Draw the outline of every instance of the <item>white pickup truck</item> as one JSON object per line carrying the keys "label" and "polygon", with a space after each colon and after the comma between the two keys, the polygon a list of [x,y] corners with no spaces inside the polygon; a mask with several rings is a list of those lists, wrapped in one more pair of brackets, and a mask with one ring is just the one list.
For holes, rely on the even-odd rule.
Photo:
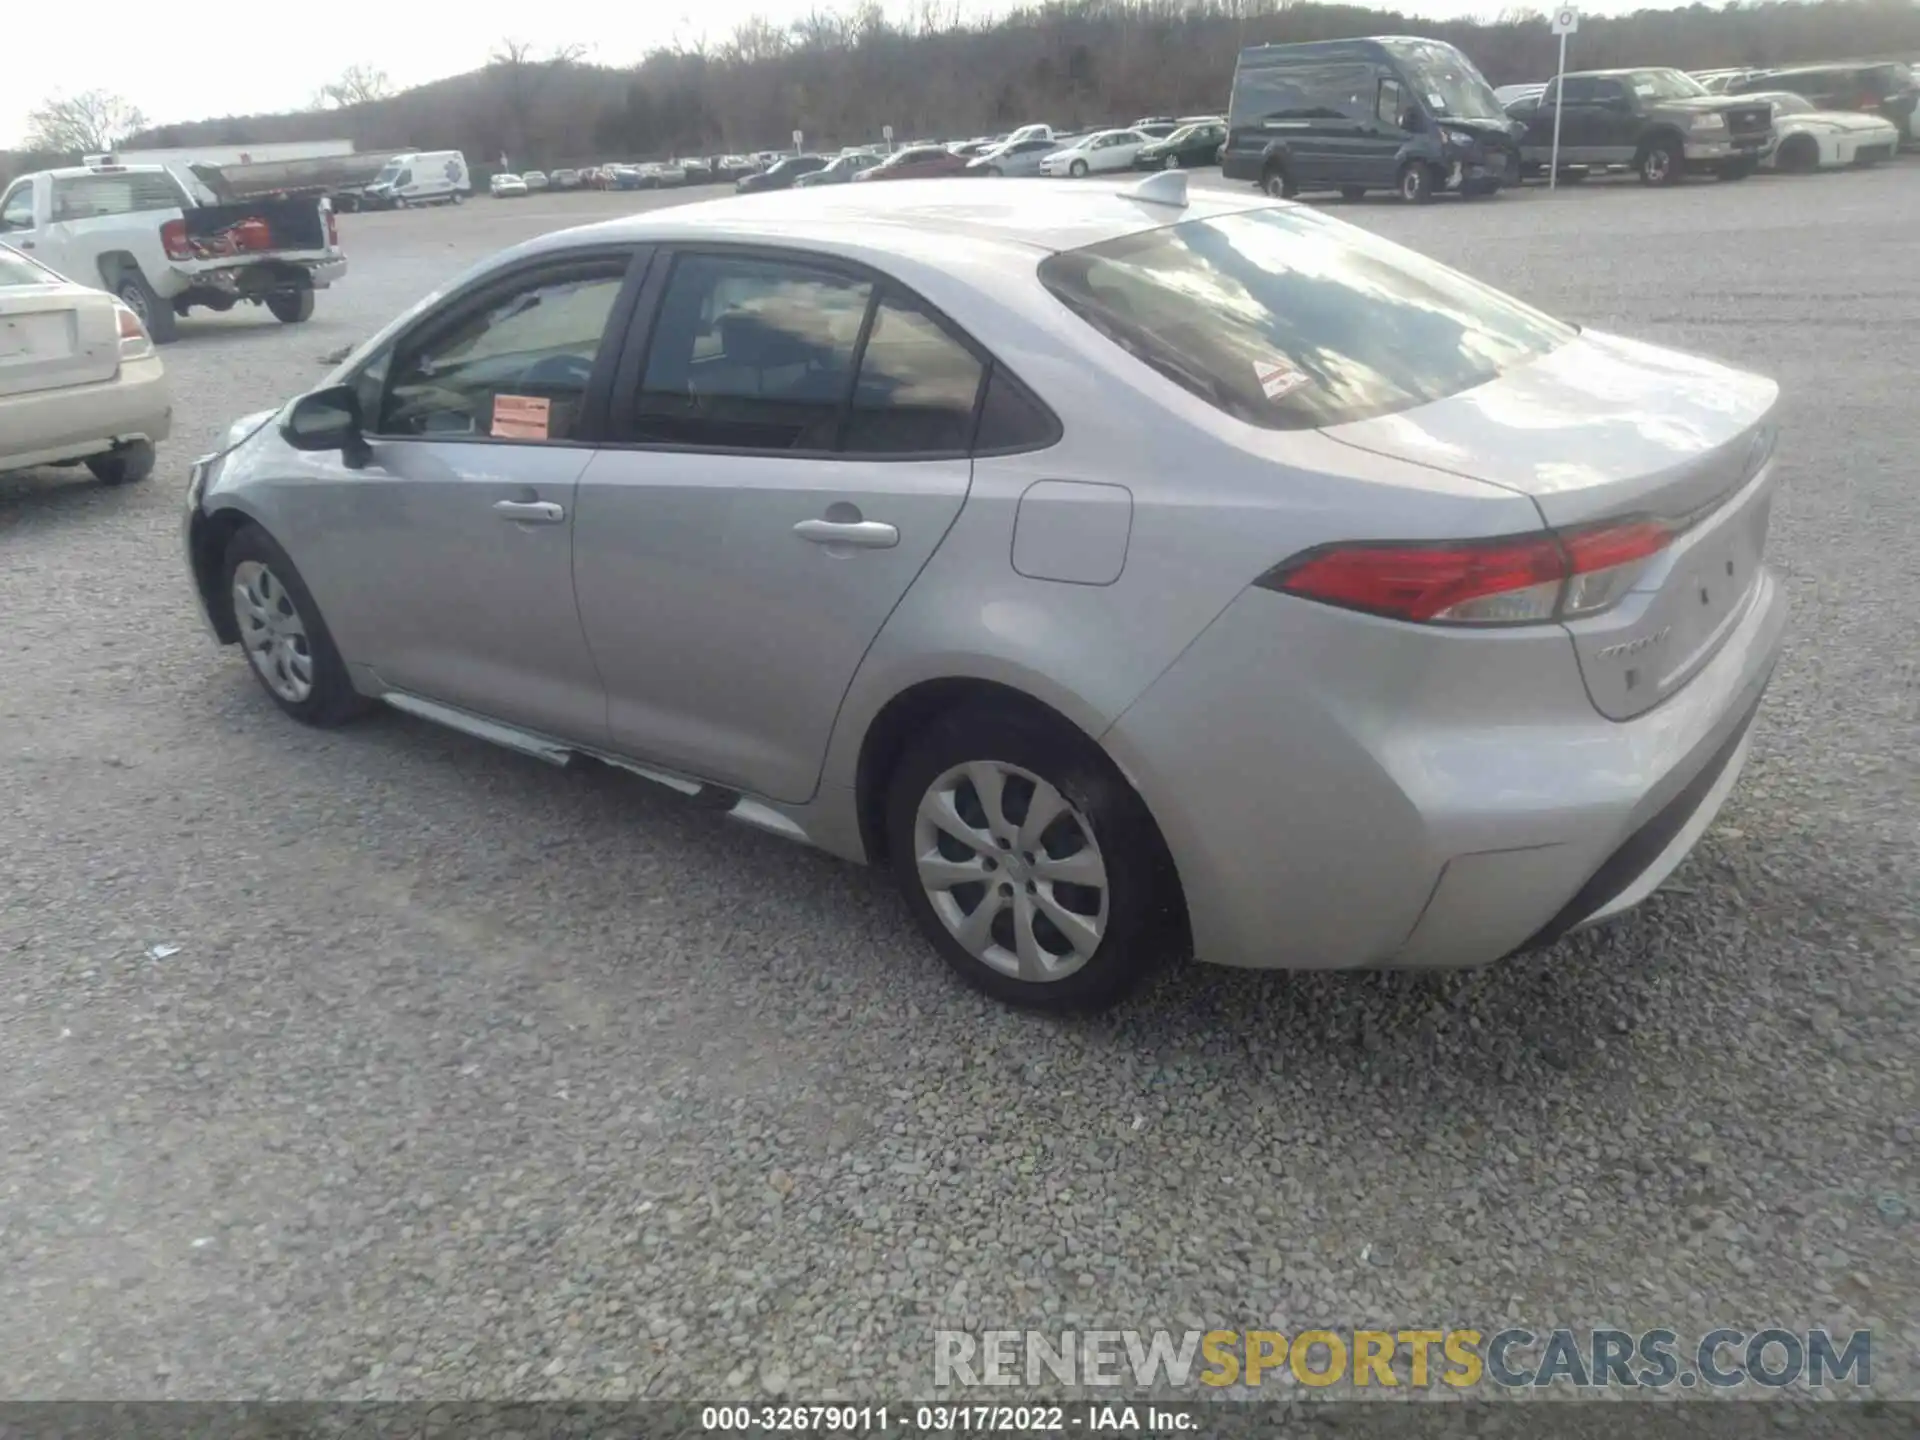
{"label": "white pickup truck", "polygon": [[115,294],[140,317],[155,343],[175,339],[175,321],[195,306],[223,312],[242,302],[263,305],[282,323],[301,323],[312,315],[315,294],[345,274],[346,266],[331,208],[322,198],[254,199],[235,204],[203,204],[174,173],[161,166],[120,166],[111,163],[33,173],[16,179],[0,198],[0,238],[70,279]]}

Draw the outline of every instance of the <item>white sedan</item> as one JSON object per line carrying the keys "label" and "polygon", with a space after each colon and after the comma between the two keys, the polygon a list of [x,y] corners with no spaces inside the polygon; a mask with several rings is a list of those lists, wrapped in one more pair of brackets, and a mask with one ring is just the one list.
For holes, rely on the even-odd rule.
{"label": "white sedan", "polygon": [[1065,176],[1077,178],[1092,173],[1130,170],[1138,152],[1143,146],[1154,143],[1153,137],[1132,129],[1095,131],[1067,147],[1045,156],[1040,163],[1040,174],[1047,176]]}
{"label": "white sedan", "polygon": [[155,445],[169,434],[171,409],[164,368],[140,319],[113,294],[75,284],[10,247],[0,243],[0,472],[43,466],[85,464],[99,480],[113,485],[143,480],[153,471]]}
{"label": "white sedan", "polygon": [[1900,140],[1897,127],[1881,117],[1858,112],[1820,110],[1800,95],[1789,92],[1762,92],[1739,97],[1770,103],[1774,118],[1774,141],[1762,164],[1775,170],[1802,172],[1823,168],[1870,165],[1893,158]]}
{"label": "white sedan", "polygon": [[517,174],[499,173],[490,178],[490,193],[496,198],[524,197],[530,192],[524,179]]}

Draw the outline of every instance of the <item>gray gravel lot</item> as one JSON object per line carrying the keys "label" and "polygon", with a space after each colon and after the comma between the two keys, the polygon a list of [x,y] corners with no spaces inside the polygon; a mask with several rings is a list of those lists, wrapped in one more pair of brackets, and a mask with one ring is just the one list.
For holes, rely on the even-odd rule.
{"label": "gray gravel lot", "polygon": [[354,271],[300,329],[245,314],[190,319],[168,355],[179,423],[153,483],[114,492],[60,470],[0,481],[0,1397],[907,1396],[931,1387],[934,1327],[1550,1324],[1874,1326],[1876,1391],[1920,1397],[1919,891],[1914,570],[1920,551],[1920,165],[1651,193],[1608,182],[1469,205],[1335,207],[1571,319],[1705,352],[1777,376],[1788,396],[1772,550],[1796,613],[1744,784],[1677,882],[1623,924],[1486,972],[1448,977],[1252,975],[1181,966],[1116,1015],[1066,1022],[1006,1012],[956,986],[878,877],[697,811],[636,779],[561,772],[395,715],[324,734],[285,721],[193,614],[176,540],[185,466],[229,420],[317,381],[320,361],[468,263],[512,240],[655,198],[581,195],[342,219]]}

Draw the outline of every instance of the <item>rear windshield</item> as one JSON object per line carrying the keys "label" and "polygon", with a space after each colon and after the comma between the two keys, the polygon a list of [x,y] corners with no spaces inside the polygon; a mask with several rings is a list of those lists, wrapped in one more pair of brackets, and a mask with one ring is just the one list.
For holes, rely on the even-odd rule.
{"label": "rear windshield", "polygon": [[1576,335],[1574,328],[1402,247],[1302,207],[1274,207],[1184,223],[1050,256],[1038,268],[1043,284],[1076,315],[1143,363],[1234,417],[1263,428],[1285,430],[1325,427],[1394,413],[1465,392],[1566,343]]}
{"label": "rear windshield", "polygon": [[0,287],[39,286],[59,283],[59,277],[24,258],[0,249]]}

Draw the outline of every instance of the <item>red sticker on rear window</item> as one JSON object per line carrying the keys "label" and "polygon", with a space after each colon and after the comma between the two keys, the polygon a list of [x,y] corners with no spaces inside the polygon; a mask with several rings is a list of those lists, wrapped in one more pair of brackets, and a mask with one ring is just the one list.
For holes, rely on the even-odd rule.
{"label": "red sticker on rear window", "polygon": [[1308,383],[1310,377],[1289,361],[1280,358],[1253,363],[1257,381],[1267,399],[1277,401]]}

